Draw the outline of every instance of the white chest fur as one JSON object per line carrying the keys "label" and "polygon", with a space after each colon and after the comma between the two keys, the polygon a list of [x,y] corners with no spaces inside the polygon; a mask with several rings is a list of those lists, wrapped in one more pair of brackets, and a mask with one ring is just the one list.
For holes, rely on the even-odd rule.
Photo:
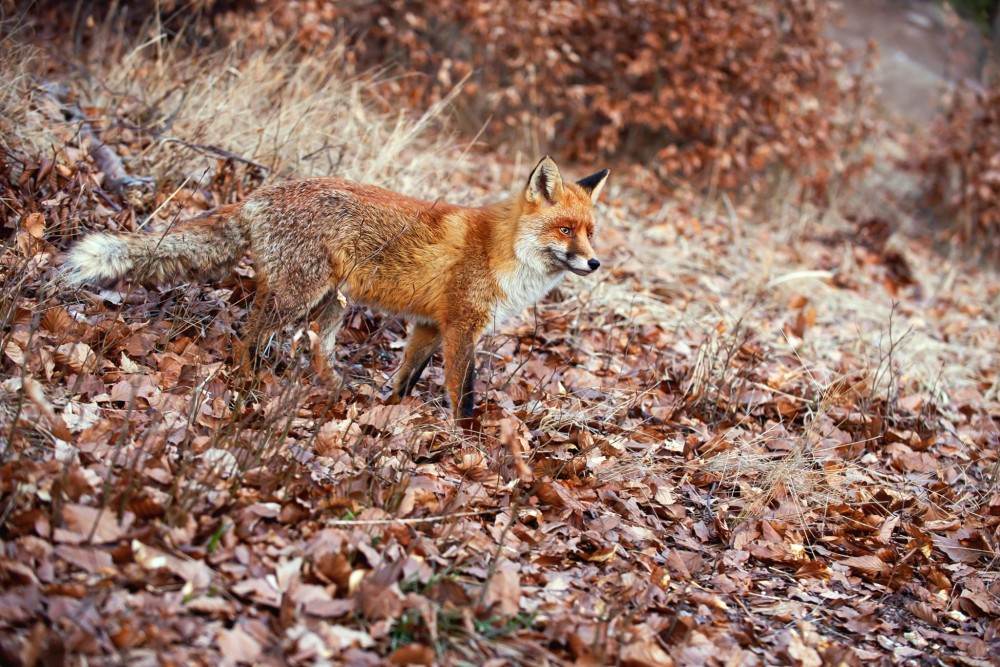
{"label": "white chest fur", "polygon": [[501,300],[494,308],[488,333],[495,333],[498,327],[508,318],[520,312],[535,303],[553,289],[565,277],[565,271],[554,274],[540,272],[531,267],[521,264],[516,269],[497,275],[498,284],[507,297]]}

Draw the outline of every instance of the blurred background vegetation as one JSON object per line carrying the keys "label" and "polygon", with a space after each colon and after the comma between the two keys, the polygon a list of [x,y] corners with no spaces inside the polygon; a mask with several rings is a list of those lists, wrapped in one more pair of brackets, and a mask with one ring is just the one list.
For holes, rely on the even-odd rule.
{"label": "blurred background vegetation", "polygon": [[951,3],[960,14],[969,18],[979,23],[985,27],[989,27],[992,23],[997,11],[998,3],[994,0],[952,0]]}

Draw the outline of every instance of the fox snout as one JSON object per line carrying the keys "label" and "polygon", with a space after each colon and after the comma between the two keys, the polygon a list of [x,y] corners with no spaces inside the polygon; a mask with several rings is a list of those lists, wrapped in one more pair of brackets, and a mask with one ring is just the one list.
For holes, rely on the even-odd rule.
{"label": "fox snout", "polygon": [[597,259],[592,257],[588,258],[571,253],[567,253],[565,264],[572,272],[578,275],[588,275],[594,272],[601,266],[601,262]]}
{"label": "fox snout", "polygon": [[597,258],[592,243],[593,231],[582,229],[574,234],[567,249],[568,263],[572,271],[580,275],[587,275],[594,272],[600,267],[601,263]]}

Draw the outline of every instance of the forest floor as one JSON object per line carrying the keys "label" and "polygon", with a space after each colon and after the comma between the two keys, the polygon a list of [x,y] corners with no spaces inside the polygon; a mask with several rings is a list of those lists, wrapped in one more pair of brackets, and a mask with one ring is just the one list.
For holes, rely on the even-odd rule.
{"label": "forest floor", "polygon": [[[443,402],[441,360],[435,358],[411,400],[391,407],[384,399],[405,338],[405,323],[357,307],[348,312],[339,354],[350,384],[331,388],[313,368],[314,332],[307,321],[288,327],[272,351],[275,366],[253,377],[235,363],[235,350],[254,280],[247,261],[221,284],[187,283],[167,290],[67,288],[55,279],[62,251],[89,230],[156,232],[189,215],[237,199],[262,180],[333,173],[430,199],[481,204],[521,184],[536,156],[482,154],[448,137],[437,109],[416,120],[386,115],[365,102],[369,83],[329,81],[329,62],[173,54],[162,43],[114,54],[112,66],[73,62],[59,36],[39,26],[33,53],[7,48],[0,111],[18,114],[17,149],[4,151],[0,171],[4,247],[0,265],[0,664],[160,664],[735,665],[1000,664],[1000,283],[995,272],[912,233],[921,223],[908,202],[914,178],[900,171],[901,144],[885,138],[879,163],[864,188],[819,209],[782,190],[752,202],[688,194],[666,199],[656,179],[640,166],[617,166],[598,207],[600,271],[588,278],[571,277],[539,305],[512,319],[478,354],[479,436],[454,431]],[[140,181],[118,187],[91,155],[96,134]],[[564,177],[581,177],[604,165],[563,165]]]}

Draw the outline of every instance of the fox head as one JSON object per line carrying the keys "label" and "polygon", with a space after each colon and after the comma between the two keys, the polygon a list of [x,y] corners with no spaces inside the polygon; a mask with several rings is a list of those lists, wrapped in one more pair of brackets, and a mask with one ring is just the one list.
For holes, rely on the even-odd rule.
{"label": "fox head", "polygon": [[546,273],[554,274],[569,270],[579,275],[588,275],[601,266],[592,246],[595,225],[592,209],[610,173],[608,168],[573,183],[564,183],[552,157],[546,156],[534,168],[523,191],[515,250],[522,261]]}

